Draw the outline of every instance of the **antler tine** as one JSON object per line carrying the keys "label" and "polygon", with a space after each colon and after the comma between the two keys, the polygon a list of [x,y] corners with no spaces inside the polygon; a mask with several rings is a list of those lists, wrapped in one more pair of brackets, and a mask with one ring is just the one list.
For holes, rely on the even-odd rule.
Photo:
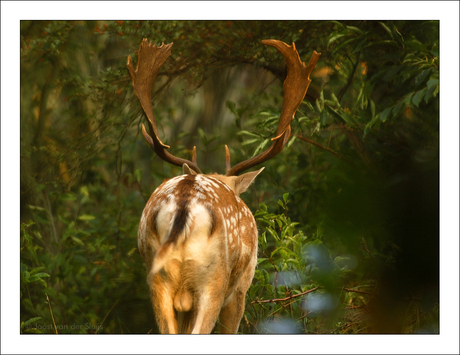
{"label": "antler tine", "polygon": [[145,138],[157,155],[164,160],[174,165],[181,166],[185,163],[192,169],[198,173],[202,173],[196,163],[196,154],[193,161],[176,157],[167,151],[170,147],[162,142],[159,137],[155,119],[151,102],[151,98],[154,82],[163,64],[171,54],[171,48],[173,44],[163,44],[159,47],[148,42],[147,38],[144,38],[139,48],[137,65],[135,70],[134,68],[131,56],[128,56],[127,68],[132,79],[134,90],[148,119],[149,130],[151,135],[146,132],[144,125],[142,125],[142,131]]}
{"label": "antler tine", "polygon": [[311,81],[309,77],[321,55],[321,54],[314,51],[307,66],[301,61],[294,43],[290,46],[281,41],[271,39],[269,40],[262,40],[262,44],[272,46],[279,50],[285,58],[287,66],[287,76],[283,84],[284,92],[284,99],[280,118],[276,132],[275,137],[271,139],[273,143],[266,151],[254,157],[239,163],[230,169],[229,154],[226,160],[226,175],[229,176],[237,175],[243,171],[266,161],[270,159],[281,152],[287,143],[291,133],[290,125],[299,106],[304,98]]}
{"label": "antler tine", "polygon": [[195,165],[197,162],[196,147],[196,146],[193,147],[192,156],[192,161]]}
{"label": "antler tine", "polygon": [[231,167],[230,157],[230,153],[227,145],[225,145],[226,157],[226,174],[230,171]]}

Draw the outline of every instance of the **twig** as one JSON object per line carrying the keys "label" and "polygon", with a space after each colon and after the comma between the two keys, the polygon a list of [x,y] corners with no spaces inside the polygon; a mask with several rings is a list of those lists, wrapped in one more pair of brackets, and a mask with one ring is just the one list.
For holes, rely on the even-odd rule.
{"label": "twig", "polygon": [[51,307],[49,298],[47,294],[45,293],[47,300],[47,302],[49,306],[50,311],[54,326],[55,330],[55,333],[58,334],[57,328],[55,322],[53,313]]}
{"label": "twig", "polygon": [[314,141],[297,134],[296,137],[304,141],[314,145],[324,150],[325,150],[348,163],[353,164],[353,163],[346,158],[340,155],[340,154],[329,148],[325,147],[322,145]]}
{"label": "twig", "polygon": [[96,334],[97,334],[99,330],[102,326],[107,317],[111,312],[117,303],[118,303],[119,299],[117,299],[113,306],[111,308],[108,312],[103,319],[101,323],[97,329],[95,333]]}
{"label": "twig", "polygon": [[46,205],[46,209],[51,223],[54,239],[57,244],[58,242],[57,233],[55,225],[50,202],[47,194],[44,192],[45,199]]}
{"label": "twig", "polygon": [[352,289],[346,288],[344,286],[343,290],[349,292],[361,293],[366,294],[373,295],[374,293],[366,291]]}
{"label": "twig", "polygon": [[[267,300],[255,300],[251,302],[251,304],[258,303],[268,303],[281,302],[296,298],[315,291],[319,289],[321,287],[315,287],[315,288],[284,298],[273,299]],[[374,293],[366,291],[358,290],[347,288],[345,288],[345,287],[341,289],[347,292],[351,292],[367,294],[373,295]]]}
{"label": "twig", "polygon": [[272,265],[274,268],[276,273],[278,273],[279,272],[276,266],[271,259],[270,256],[268,256],[265,252],[264,250],[263,252],[264,256],[266,256],[267,257],[269,261]]}
{"label": "twig", "polygon": [[348,89],[352,82],[355,74],[358,63],[359,63],[360,57],[361,52],[359,52],[356,58],[356,60],[353,66],[352,71],[344,87],[342,88],[337,97],[337,98],[340,103],[344,95]]}
{"label": "twig", "polygon": [[362,243],[365,250],[369,255],[372,259],[375,259],[367,247],[367,245],[365,241],[364,237],[362,237]]}
{"label": "twig", "polygon": [[251,302],[251,304],[256,303],[268,303],[281,302],[298,297],[302,296],[309,293],[313,292],[319,289],[319,287],[314,287],[316,288],[311,289],[295,295],[289,296],[285,298],[274,299],[266,300],[255,300]]}

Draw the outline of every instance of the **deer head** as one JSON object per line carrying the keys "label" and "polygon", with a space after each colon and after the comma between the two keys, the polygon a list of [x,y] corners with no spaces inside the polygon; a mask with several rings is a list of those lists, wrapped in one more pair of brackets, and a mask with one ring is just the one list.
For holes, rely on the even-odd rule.
{"label": "deer head", "polygon": [[174,156],[167,151],[169,147],[160,141],[151,103],[153,85],[162,65],[170,55],[172,43],[158,47],[144,39],[139,48],[137,66],[135,70],[129,55],[127,67],[137,96],[147,117],[150,135],[142,125],[143,136],[159,157],[172,164],[183,167],[183,175],[165,181],[153,193],[144,209],[139,226],[138,245],[146,266],[148,283],[157,322],[162,333],[210,333],[219,319],[221,333],[236,333],[244,311],[245,295],[252,281],[257,260],[257,227],[253,216],[239,195],[245,191],[263,169],[243,174],[239,174],[272,158],[282,151],[290,136],[290,124],[305,95],[310,82],[309,76],[321,55],[314,51],[308,65],[302,63],[294,44],[290,46],[278,40],[262,40],[263,44],[275,47],[284,55],[287,65],[287,75],[284,85],[284,100],[278,126],[270,147],[262,153],[231,167],[229,150],[226,145],[226,175],[211,174],[205,176],[197,166],[195,146],[191,161]]}

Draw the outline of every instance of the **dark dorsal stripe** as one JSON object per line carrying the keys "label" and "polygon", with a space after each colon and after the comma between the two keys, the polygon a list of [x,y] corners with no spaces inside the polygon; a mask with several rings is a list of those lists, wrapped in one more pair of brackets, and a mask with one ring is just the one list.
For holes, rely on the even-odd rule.
{"label": "dark dorsal stripe", "polygon": [[177,239],[183,231],[186,225],[189,213],[189,205],[190,201],[194,194],[194,190],[193,187],[195,183],[195,175],[186,175],[183,179],[178,182],[173,192],[176,196],[177,210],[174,217],[173,225],[165,244],[175,243]]}

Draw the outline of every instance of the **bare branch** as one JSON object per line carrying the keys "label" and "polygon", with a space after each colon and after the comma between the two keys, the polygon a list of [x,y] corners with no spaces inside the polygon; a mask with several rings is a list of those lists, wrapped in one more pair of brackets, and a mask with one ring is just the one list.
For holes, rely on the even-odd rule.
{"label": "bare branch", "polygon": [[296,298],[315,291],[319,289],[319,287],[315,287],[315,288],[305,291],[301,293],[297,294],[284,298],[273,299],[267,300],[255,300],[251,302],[251,304],[258,303],[266,303],[283,302],[291,299]]}

